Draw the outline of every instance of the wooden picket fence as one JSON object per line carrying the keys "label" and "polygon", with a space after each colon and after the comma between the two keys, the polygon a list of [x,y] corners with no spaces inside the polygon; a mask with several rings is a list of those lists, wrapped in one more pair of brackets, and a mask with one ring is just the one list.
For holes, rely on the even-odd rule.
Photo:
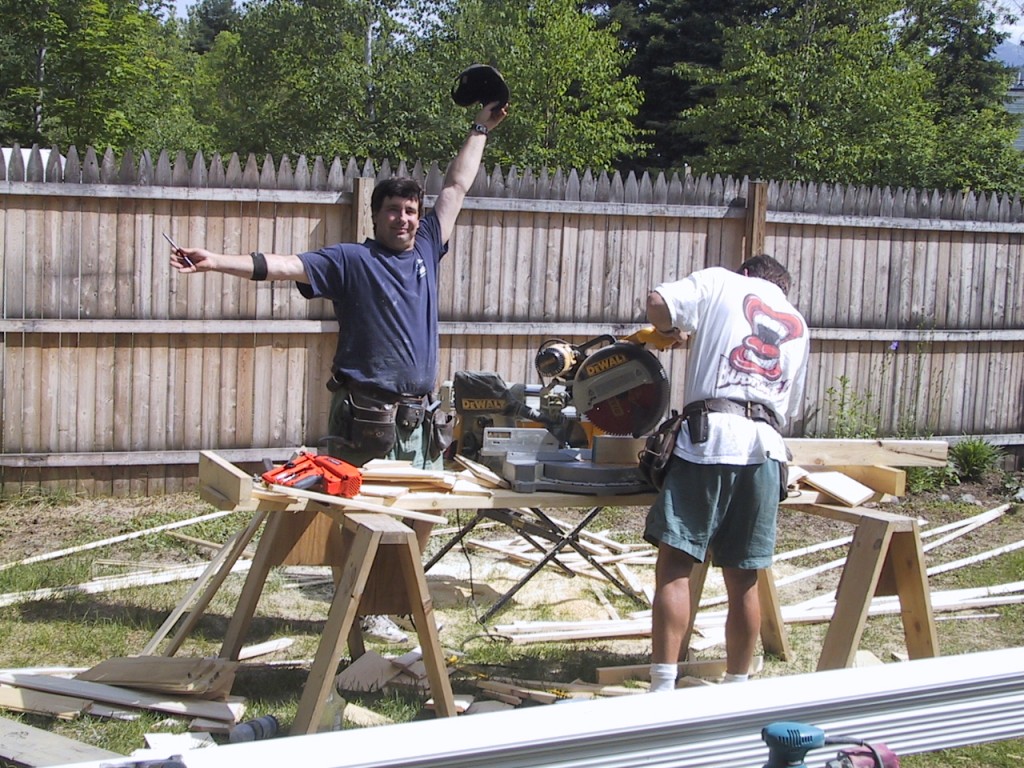
{"label": "wooden picket fence", "polygon": [[[443,169],[433,165],[313,158],[238,158],[99,154],[72,149],[44,160],[38,149],[0,165],[0,278],[2,285],[0,489],[7,494],[28,487],[72,487],[92,493],[151,494],[188,488],[195,480],[198,450],[213,449],[240,463],[278,457],[323,438],[329,395],[324,385],[338,329],[328,302],[303,300],[291,283],[251,283],[222,275],[180,276],[170,268],[164,232],[183,245],[203,245],[215,251],[292,253],[368,236],[368,196],[376,180],[400,173],[423,181],[429,206],[442,183]],[[541,383],[532,361],[543,340],[557,337],[576,343],[604,334],[626,335],[642,323],[646,295],[654,285],[712,265],[735,267],[747,252],[768,251],[788,266],[794,279],[791,297],[813,330],[805,416],[789,433],[809,437],[853,429],[889,435],[982,436],[1011,448],[1024,444],[1020,405],[1024,378],[1024,300],[1021,295],[1024,219],[1020,200],[987,195],[772,182],[716,177],[628,175],[496,167],[480,173],[464,207],[441,274],[442,381],[458,370],[495,370],[510,383]],[[680,405],[686,352],[660,353],[673,385],[675,406]]]}

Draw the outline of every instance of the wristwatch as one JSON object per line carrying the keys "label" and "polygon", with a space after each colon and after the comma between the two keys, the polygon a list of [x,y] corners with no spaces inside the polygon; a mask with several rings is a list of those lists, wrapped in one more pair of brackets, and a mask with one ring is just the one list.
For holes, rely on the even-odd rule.
{"label": "wristwatch", "polygon": [[478,123],[474,123],[471,127],[471,132],[481,134],[487,136],[490,130],[485,125]]}

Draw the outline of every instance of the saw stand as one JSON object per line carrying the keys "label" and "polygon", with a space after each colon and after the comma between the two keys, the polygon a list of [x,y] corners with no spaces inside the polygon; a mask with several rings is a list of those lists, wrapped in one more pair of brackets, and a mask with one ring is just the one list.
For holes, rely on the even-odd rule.
{"label": "saw stand", "polygon": [[[254,513],[248,525],[228,542],[142,652],[151,655],[195,597],[204,591],[162,655],[173,656],[199,619],[264,520],[266,524],[220,650],[220,658],[237,659],[271,568],[281,565],[330,565],[334,574],[335,590],[321,638],[292,726],[292,736],[317,732],[346,641],[353,660],[366,652],[357,616],[375,614],[412,614],[438,716],[456,716],[456,708],[421,560],[421,549],[434,523],[412,518],[410,526],[390,515],[347,510],[339,506],[312,504],[305,509],[291,511],[281,501],[261,500],[251,477],[211,452],[202,452],[200,462],[201,495],[209,501],[213,495],[221,506],[248,508]],[[410,510],[409,519],[418,515]]]}
{"label": "saw stand", "polygon": [[[576,575],[570,568],[558,560],[558,555],[567,547],[572,548],[588,563],[624,594],[642,605],[646,604],[642,597],[616,577],[580,543],[580,534],[586,527],[604,508],[604,504],[591,507],[571,529],[567,529],[536,507],[517,509],[505,508],[479,509],[471,520],[458,531],[423,567],[427,572],[480,523],[489,519],[505,524],[544,556],[537,562],[477,620],[483,624],[506,604],[523,586],[549,563],[556,564],[568,578]],[[552,545],[546,550],[539,540],[548,541]]]}

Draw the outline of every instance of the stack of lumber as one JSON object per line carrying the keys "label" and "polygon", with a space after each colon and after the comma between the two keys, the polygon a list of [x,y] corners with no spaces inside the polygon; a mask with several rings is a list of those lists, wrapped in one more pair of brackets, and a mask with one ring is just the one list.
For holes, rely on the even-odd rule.
{"label": "stack of lumber", "polygon": [[229,696],[239,662],[212,657],[200,658],[148,656],[110,658],[78,674],[75,679],[133,688],[156,693],[178,696],[193,696],[204,699],[223,700]]}
{"label": "stack of lumber", "polygon": [[239,721],[245,713],[244,701],[228,696],[238,662],[219,659],[156,657],[111,659],[79,673],[74,678],[16,670],[0,671],[0,704],[8,709],[70,719],[83,714],[133,720],[132,710],[146,710],[219,723],[226,727]]}

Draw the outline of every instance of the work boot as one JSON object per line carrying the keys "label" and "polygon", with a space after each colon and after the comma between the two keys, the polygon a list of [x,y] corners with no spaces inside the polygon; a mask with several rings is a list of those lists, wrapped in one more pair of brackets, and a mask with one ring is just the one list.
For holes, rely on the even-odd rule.
{"label": "work boot", "polygon": [[408,637],[387,615],[366,615],[361,620],[361,629],[363,634],[388,643],[404,643],[408,641]]}

